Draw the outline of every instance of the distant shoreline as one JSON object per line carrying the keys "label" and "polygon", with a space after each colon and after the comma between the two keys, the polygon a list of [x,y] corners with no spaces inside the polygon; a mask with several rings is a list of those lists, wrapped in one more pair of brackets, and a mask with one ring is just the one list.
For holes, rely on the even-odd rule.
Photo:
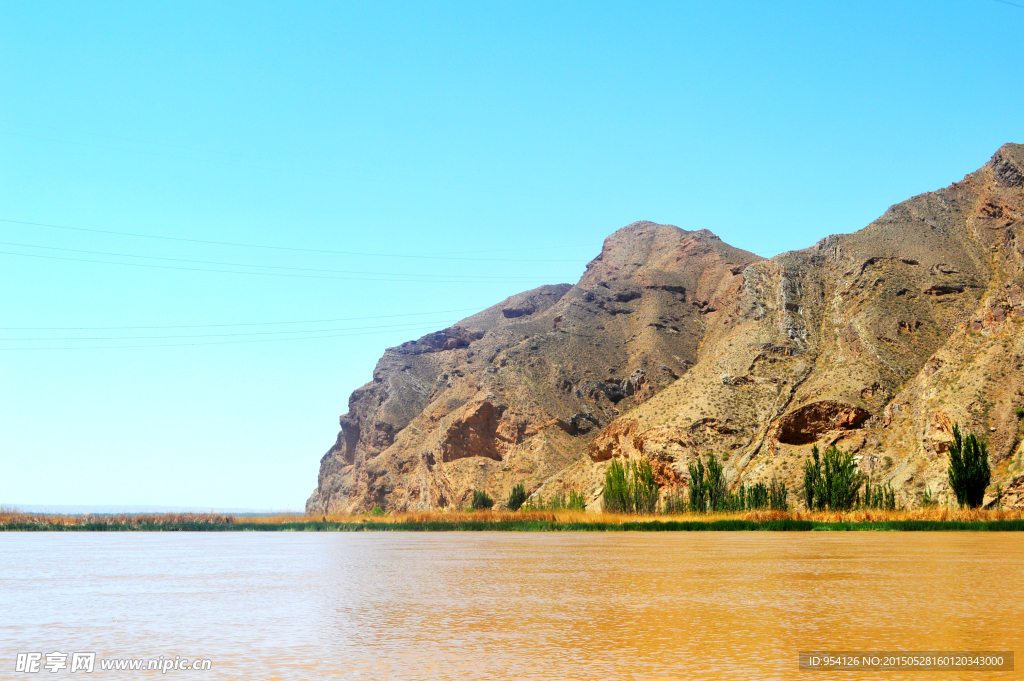
{"label": "distant shoreline", "polygon": [[817,512],[756,512],[706,515],[690,514],[675,516],[636,516],[566,511],[518,513],[500,511],[475,513],[465,512],[430,512],[383,515],[341,516],[316,518],[302,515],[258,516],[215,514],[162,514],[65,516],[13,513],[0,514],[0,531],[27,532],[52,531],[69,532],[369,532],[640,532],[747,531],[788,532],[823,531],[979,531],[1024,532],[1024,517],[1020,511],[1001,511],[930,509],[925,511],[860,511],[841,513]]}

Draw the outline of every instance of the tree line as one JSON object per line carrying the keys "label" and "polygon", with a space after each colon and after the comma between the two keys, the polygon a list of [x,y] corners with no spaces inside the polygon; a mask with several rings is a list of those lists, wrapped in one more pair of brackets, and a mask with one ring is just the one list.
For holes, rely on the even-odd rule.
{"label": "tree line", "polygon": [[[601,495],[605,512],[638,514],[695,512],[704,513],[756,510],[772,510],[785,511],[789,509],[789,493],[785,485],[774,477],[768,482],[761,481],[749,486],[741,484],[729,490],[722,462],[711,452],[702,460],[700,456],[688,465],[689,483],[685,494],[676,491],[661,500],[661,487],[648,460],[612,460],[606,471]],[[856,508],[895,510],[898,504],[891,483],[877,484],[859,469],[852,452],[839,450],[833,443],[822,454],[816,444],[803,465],[802,500],[808,510],[846,511]],[[957,424],[953,429],[953,440],[949,446],[948,483],[960,506],[973,509],[982,506],[985,491],[991,480],[991,470],[986,443],[974,433],[964,435]],[[523,484],[519,483],[512,490],[504,506],[509,510],[584,510],[586,505],[584,495],[577,490],[570,491],[569,497],[557,494],[546,501],[530,498]],[[472,510],[491,509],[495,503],[485,491],[473,490]],[[925,489],[924,506],[934,505],[935,501],[930,489]]]}

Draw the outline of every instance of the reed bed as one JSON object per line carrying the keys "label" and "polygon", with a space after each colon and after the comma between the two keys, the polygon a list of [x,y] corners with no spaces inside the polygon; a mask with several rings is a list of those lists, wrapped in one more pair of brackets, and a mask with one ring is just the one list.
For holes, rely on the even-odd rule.
{"label": "reed bed", "polygon": [[153,529],[167,527],[187,527],[200,526],[213,527],[230,526],[238,523],[238,516],[227,514],[174,513],[146,514],[91,514],[71,515],[28,513],[7,507],[0,507],[0,529],[19,529],[23,528],[60,530],[65,529]]}
{"label": "reed bed", "polygon": [[320,531],[370,530],[385,531],[622,531],[743,530],[804,531],[809,530],[997,530],[1024,531],[1024,509],[989,510],[975,509],[928,508],[908,510],[884,510],[866,509],[841,512],[819,511],[761,511],[641,515],[566,510],[522,511],[492,510],[471,512],[451,510],[371,514],[309,516],[301,514],[237,515],[190,513],[91,515],[61,515],[26,513],[0,506],[0,530],[103,531]]}

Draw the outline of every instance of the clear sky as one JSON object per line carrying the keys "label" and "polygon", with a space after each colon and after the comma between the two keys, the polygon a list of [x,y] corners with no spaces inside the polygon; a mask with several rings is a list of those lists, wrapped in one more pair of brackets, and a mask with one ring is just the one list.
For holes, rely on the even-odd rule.
{"label": "clear sky", "polygon": [[1007,141],[1024,142],[1024,1],[609,3],[352,3],[49,3],[34,1],[0,3],[0,471],[0,504],[162,505],[299,509],[315,486],[319,459],[334,440],[350,391],[367,381],[383,349],[444,326],[517,292],[546,283],[575,282],[609,233],[639,218],[712,231],[731,244],[768,256],[861,228],[894,203],[963,178]]}

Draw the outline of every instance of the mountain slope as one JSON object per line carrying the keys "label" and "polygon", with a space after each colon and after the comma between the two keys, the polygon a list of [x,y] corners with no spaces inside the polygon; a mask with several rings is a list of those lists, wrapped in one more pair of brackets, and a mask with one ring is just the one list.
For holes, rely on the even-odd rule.
{"label": "mountain slope", "polygon": [[666,489],[685,486],[687,463],[711,450],[728,456],[726,468],[731,483],[779,477],[796,493],[800,463],[814,443],[851,449],[875,480],[891,481],[903,503],[914,505],[926,486],[941,493],[945,487],[945,450],[955,421],[989,438],[995,481],[1024,494],[1020,425],[1012,407],[1022,402],[1024,342],[1024,146],[1007,144],[984,167],[957,183],[894,206],[875,222],[855,234],[830,236],[811,248],[766,260],[726,245],[711,233],[640,222],[614,233],[576,286],[543,287],[514,297],[437,334],[386,351],[374,374],[374,382],[353,393],[337,444],[323,458],[318,488],[306,506],[312,513],[364,509],[375,504],[401,509],[463,506],[473,488],[487,489],[499,499],[519,480],[530,490],[582,489],[596,506],[604,468],[613,456],[651,459]]}

